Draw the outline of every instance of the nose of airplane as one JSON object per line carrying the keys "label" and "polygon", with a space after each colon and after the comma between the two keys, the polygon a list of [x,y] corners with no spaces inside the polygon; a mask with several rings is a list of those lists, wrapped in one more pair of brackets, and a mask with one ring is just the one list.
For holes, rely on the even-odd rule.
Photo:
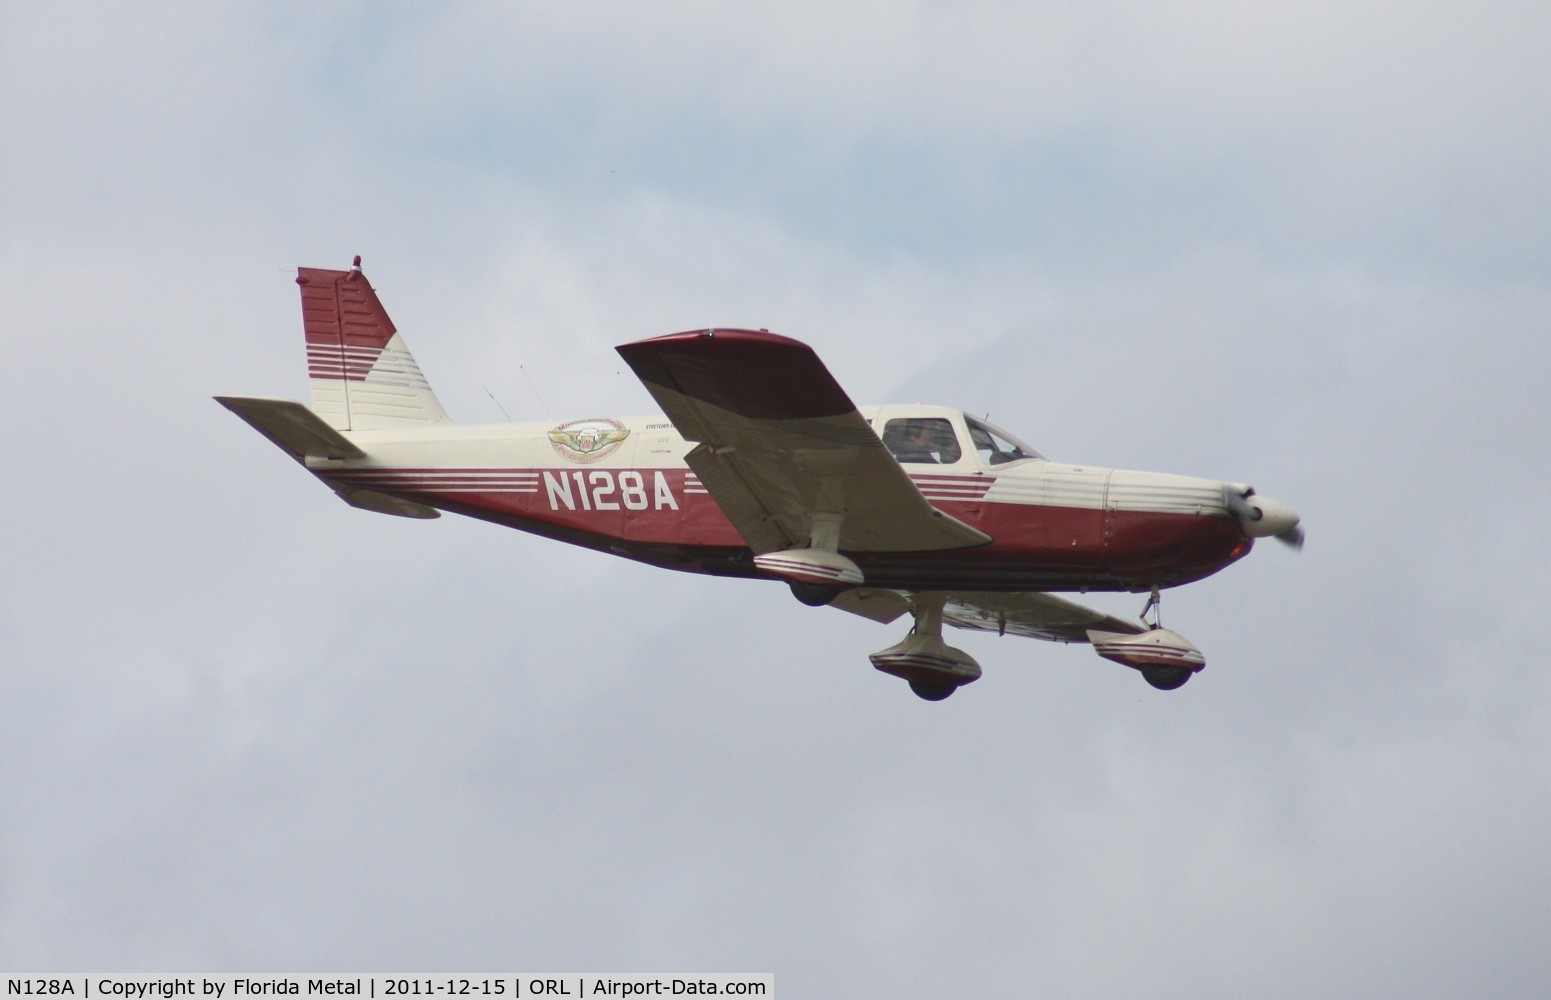
{"label": "nose of airplane", "polygon": [[1246,536],[1251,538],[1274,537],[1295,549],[1301,549],[1304,539],[1303,530],[1299,527],[1300,517],[1292,508],[1275,500],[1257,495],[1252,487],[1230,487],[1225,490],[1228,510],[1237,517]]}

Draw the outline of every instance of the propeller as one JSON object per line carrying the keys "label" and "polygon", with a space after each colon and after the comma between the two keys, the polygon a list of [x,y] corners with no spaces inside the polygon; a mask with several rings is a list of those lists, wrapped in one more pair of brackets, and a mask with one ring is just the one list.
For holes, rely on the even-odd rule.
{"label": "propeller", "polygon": [[1230,487],[1224,490],[1227,509],[1238,519],[1245,534],[1250,538],[1273,537],[1296,551],[1301,551],[1305,537],[1298,514],[1285,504],[1257,495],[1253,487]]}

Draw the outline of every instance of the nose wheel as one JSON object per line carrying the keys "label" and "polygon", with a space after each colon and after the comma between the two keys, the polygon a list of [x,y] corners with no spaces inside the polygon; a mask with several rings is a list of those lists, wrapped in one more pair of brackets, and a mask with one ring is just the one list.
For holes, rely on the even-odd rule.
{"label": "nose wheel", "polygon": [[1153,586],[1140,616],[1144,632],[1107,632],[1090,629],[1088,636],[1099,656],[1132,668],[1139,672],[1150,686],[1159,690],[1175,690],[1188,682],[1193,674],[1205,667],[1205,659],[1199,650],[1182,635],[1162,627],[1159,589]]}
{"label": "nose wheel", "polygon": [[[1194,672],[1191,668],[1184,666],[1172,666],[1144,665],[1137,668],[1147,683],[1157,690],[1170,691],[1180,688],[1190,680]],[[1140,616],[1142,623],[1152,630],[1161,630],[1161,595],[1159,589],[1154,585]],[[1149,611],[1152,615],[1152,620],[1148,619]]]}

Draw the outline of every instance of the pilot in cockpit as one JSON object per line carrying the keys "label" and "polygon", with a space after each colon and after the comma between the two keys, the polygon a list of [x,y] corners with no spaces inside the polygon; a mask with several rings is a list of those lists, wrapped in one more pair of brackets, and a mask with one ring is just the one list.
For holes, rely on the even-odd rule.
{"label": "pilot in cockpit", "polygon": [[888,421],[882,439],[898,462],[905,463],[928,464],[951,464],[959,460],[961,452],[951,424],[948,420],[940,418],[907,418]]}

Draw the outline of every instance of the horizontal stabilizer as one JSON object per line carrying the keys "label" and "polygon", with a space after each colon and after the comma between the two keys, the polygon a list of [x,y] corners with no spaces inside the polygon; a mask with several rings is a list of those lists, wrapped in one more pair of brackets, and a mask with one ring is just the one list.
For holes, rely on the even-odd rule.
{"label": "horizontal stabilizer", "polygon": [[252,397],[226,397],[216,396],[215,400],[238,416],[303,465],[308,457],[330,459],[354,459],[364,457],[364,452],[301,403],[283,399]]}
{"label": "horizontal stabilizer", "polygon": [[396,516],[420,519],[432,519],[440,517],[440,512],[433,508],[412,501],[370,490],[360,490],[348,491],[336,486],[336,490],[340,498],[350,505],[359,509]]}

